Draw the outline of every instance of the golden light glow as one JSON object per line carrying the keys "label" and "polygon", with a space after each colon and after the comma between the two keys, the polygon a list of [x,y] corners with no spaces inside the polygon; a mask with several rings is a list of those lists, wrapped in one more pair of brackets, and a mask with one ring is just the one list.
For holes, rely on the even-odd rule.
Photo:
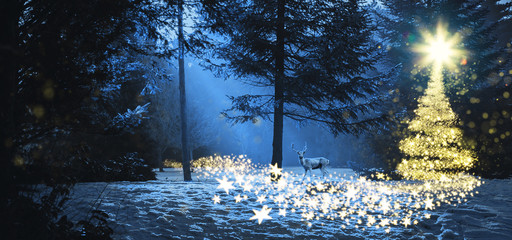
{"label": "golden light glow", "polygon": [[301,184],[302,174],[294,173],[280,169],[281,177],[278,181],[266,181],[271,172],[276,172],[276,166],[268,165],[264,166],[254,164],[246,158],[227,156],[222,157],[216,156],[208,159],[213,161],[206,167],[198,167],[195,171],[198,175],[198,181],[218,183],[218,187],[215,192],[211,193],[213,204],[221,204],[228,208],[235,204],[246,206],[246,211],[242,210],[238,214],[245,215],[247,220],[257,220],[256,224],[262,224],[264,220],[270,220],[281,218],[300,218],[306,225],[319,224],[323,225],[326,221],[330,221],[344,229],[351,229],[355,231],[364,231],[371,228],[376,231],[390,233],[393,227],[409,227],[431,217],[432,211],[443,204],[456,204],[466,201],[468,197],[473,196],[475,188],[481,185],[481,180],[475,177],[461,173],[448,177],[422,181],[371,181],[362,176],[332,173],[326,182],[319,177],[313,177],[308,184]]}
{"label": "golden light glow", "polygon": [[409,136],[402,140],[399,145],[400,150],[407,156],[398,164],[397,169],[401,175],[408,179],[424,180],[441,179],[451,179],[460,172],[469,170],[476,160],[472,151],[463,147],[462,137],[463,133],[458,126],[458,117],[453,111],[444,90],[443,77],[443,67],[453,65],[452,58],[463,52],[463,50],[453,48],[460,39],[456,35],[449,39],[445,38],[448,34],[442,24],[438,24],[436,36],[425,34],[427,44],[416,49],[421,52],[428,53],[423,63],[433,63],[432,70],[429,83],[424,95],[418,100],[418,107],[415,111],[415,118],[408,123]]}
{"label": "golden light glow", "polygon": [[408,129],[411,134],[400,142],[399,148],[407,157],[397,166],[397,170],[405,177],[409,179],[437,179],[448,177],[461,171],[469,170],[473,165],[476,160],[472,151],[463,147],[462,138],[463,132],[458,127],[458,118],[451,108],[449,101],[444,92],[444,88],[442,80],[442,68],[439,62],[434,64],[433,70],[429,84],[424,96],[419,99],[418,107],[415,111],[416,117],[409,124]]}
{"label": "golden light glow", "polygon": [[462,62],[458,58],[462,58],[465,53],[465,51],[456,47],[461,41],[460,35],[457,33],[450,37],[445,25],[439,22],[437,26],[435,35],[427,31],[420,32],[425,42],[412,48],[413,50],[425,56],[420,60],[420,66],[424,67],[429,65],[432,63],[436,64],[437,63],[441,64],[450,69],[453,69],[457,67],[456,64]]}

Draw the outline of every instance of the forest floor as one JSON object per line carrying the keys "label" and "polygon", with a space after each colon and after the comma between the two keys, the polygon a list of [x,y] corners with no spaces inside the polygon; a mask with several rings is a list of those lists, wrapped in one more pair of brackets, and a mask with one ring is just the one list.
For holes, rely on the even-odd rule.
{"label": "forest floor", "polygon": [[[356,212],[349,212],[356,216],[345,220],[321,216],[307,220],[307,215],[292,211],[292,207],[288,205],[288,212],[283,217],[279,209],[284,207],[263,187],[259,190],[267,192],[268,199],[258,199],[258,191],[254,194],[245,194],[246,198],[237,203],[233,199],[237,193],[244,195],[243,190],[237,190],[235,180],[231,182],[233,189],[226,185],[224,189],[219,186],[220,181],[214,176],[199,177],[197,173],[193,173],[193,182],[182,182],[182,172],[178,169],[166,169],[163,173],[157,171],[157,180],[144,182],[80,183],[75,186],[63,212],[75,220],[84,219],[94,208],[108,212],[108,221],[113,230],[115,239],[306,239],[504,239],[512,239],[512,179],[498,180],[490,180],[482,179],[482,184],[473,190],[474,196],[465,196],[464,200],[456,204],[443,204],[427,211],[429,217],[418,217],[417,222],[405,226],[399,222],[391,227],[375,224],[371,226],[360,222],[358,227]],[[268,215],[273,219],[264,219],[259,225],[257,220],[250,220],[255,214],[254,210],[265,209],[264,204],[273,209]],[[347,179],[358,177],[349,169],[329,169]],[[302,172],[301,168],[285,168],[286,172]],[[218,195],[220,202],[216,203],[211,199]],[[356,206],[363,204],[354,202]],[[377,219],[382,220],[380,214]],[[226,193],[225,188],[231,191]]]}

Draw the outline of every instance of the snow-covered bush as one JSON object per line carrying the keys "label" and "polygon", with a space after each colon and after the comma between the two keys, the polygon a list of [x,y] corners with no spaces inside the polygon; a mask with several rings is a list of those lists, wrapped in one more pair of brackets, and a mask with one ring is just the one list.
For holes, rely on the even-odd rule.
{"label": "snow-covered bush", "polygon": [[144,119],[148,119],[148,117],[144,116],[147,114],[148,110],[149,103],[145,103],[147,104],[137,106],[135,109],[131,110],[132,109],[127,109],[126,112],[122,113],[118,113],[118,114],[112,121],[112,125],[113,127],[118,129],[122,129],[126,131],[132,132],[132,129],[141,125],[142,124]]}

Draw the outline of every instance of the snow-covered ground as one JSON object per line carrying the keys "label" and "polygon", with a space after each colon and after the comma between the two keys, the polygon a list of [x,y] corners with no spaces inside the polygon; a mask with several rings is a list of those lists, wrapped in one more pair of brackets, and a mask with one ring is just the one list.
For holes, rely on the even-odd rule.
{"label": "snow-covered ground", "polygon": [[[285,168],[283,172],[290,173],[286,183],[280,186],[276,183],[268,183],[264,176],[270,176],[264,170],[260,176],[244,172],[233,175],[209,170],[193,174],[194,182],[182,182],[182,172],[177,169],[168,169],[163,173],[157,173],[158,180],[145,182],[81,183],[76,185],[66,206],[65,213],[74,220],[82,219],[94,208],[106,211],[109,215],[109,222],[114,231],[114,239],[512,239],[512,180],[482,180],[480,186],[473,186],[469,189],[448,188],[438,192],[435,184],[420,185],[412,183],[361,180],[349,169],[329,169],[334,174],[327,183],[318,178],[300,183],[300,177],[296,177],[292,172],[302,173],[302,168]],[[260,225],[254,213],[265,213],[265,209],[271,219],[262,214]],[[336,186],[336,191],[328,192]],[[405,189],[404,185],[413,187]]]}

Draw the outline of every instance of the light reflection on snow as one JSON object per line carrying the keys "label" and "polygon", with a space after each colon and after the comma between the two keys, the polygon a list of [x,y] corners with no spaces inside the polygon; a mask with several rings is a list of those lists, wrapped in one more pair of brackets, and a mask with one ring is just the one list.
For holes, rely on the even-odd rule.
{"label": "light reflection on snow", "polygon": [[437,180],[411,181],[391,181],[387,180],[377,181],[372,181],[362,177],[357,177],[338,174],[331,174],[325,179],[318,178],[308,179],[307,183],[301,184],[299,174],[283,171],[278,181],[272,181],[270,173],[280,171],[271,166],[258,166],[244,156],[217,156],[211,157],[209,166],[195,169],[200,179],[217,179],[219,185],[212,199],[216,203],[222,204],[227,207],[233,204],[248,204],[244,201],[252,201],[259,203],[261,209],[246,209],[255,213],[249,220],[257,219],[260,225],[263,220],[272,218],[299,217],[309,226],[321,223],[326,220],[338,222],[340,228],[353,228],[364,230],[371,228],[380,229],[388,233],[393,226],[409,226],[431,217],[431,211],[443,204],[455,205],[465,202],[467,198],[477,193],[474,189],[482,184],[481,179],[465,174],[459,174],[454,177]]}

